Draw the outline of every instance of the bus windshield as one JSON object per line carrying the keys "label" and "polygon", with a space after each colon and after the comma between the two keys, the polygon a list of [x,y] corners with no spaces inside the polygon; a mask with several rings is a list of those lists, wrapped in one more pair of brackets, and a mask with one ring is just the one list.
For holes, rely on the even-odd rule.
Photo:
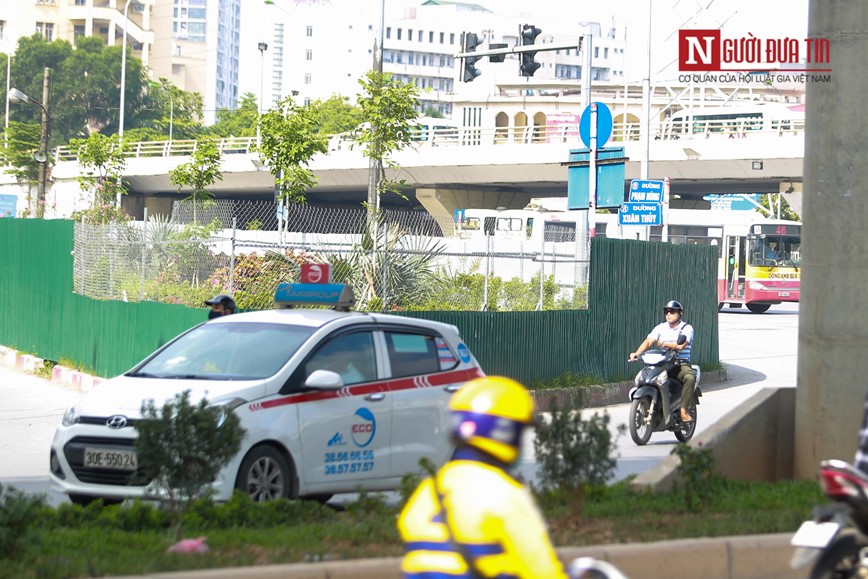
{"label": "bus windshield", "polygon": [[749,235],[750,251],[750,266],[781,267],[800,267],[800,248],[801,240],[799,235],[753,235]]}

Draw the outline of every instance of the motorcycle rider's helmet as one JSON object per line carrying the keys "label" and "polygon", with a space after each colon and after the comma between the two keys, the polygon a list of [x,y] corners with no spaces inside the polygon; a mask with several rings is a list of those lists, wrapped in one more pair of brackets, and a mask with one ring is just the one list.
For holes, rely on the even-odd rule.
{"label": "motorcycle rider's helmet", "polygon": [[664,312],[668,309],[677,310],[683,314],[683,308],[680,302],[673,300],[671,300],[665,304],[664,308]]}
{"label": "motorcycle rider's helmet", "polygon": [[449,404],[452,437],[458,446],[467,445],[478,449],[510,465],[518,459],[522,434],[525,428],[533,423],[534,411],[533,399],[525,387],[510,378],[498,376],[487,376],[474,379],[463,385],[452,397]]}

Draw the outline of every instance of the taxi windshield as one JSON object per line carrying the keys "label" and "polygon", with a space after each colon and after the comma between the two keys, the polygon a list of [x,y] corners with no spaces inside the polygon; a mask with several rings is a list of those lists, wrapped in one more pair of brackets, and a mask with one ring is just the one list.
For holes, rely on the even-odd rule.
{"label": "taxi windshield", "polygon": [[302,344],[312,335],[314,328],[292,325],[246,322],[230,322],[215,324],[204,324],[183,335],[145,363],[131,371],[128,376],[173,379],[230,380],[254,380],[267,378],[278,372]]}

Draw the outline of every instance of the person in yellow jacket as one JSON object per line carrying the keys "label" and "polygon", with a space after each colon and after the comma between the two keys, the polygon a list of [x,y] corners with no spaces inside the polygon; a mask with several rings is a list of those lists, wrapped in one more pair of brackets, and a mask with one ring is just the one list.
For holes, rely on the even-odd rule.
{"label": "person in yellow jacket", "polygon": [[507,469],[518,460],[523,430],[533,422],[534,400],[521,384],[508,378],[495,376],[474,379],[460,388],[450,400],[451,433],[456,443],[455,455],[435,475],[424,480],[414,492],[399,517],[398,527],[406,548],[401,570],[407,579],[505,578],[568,578],[550,541],[543,519],[527,489],[509,474]]}

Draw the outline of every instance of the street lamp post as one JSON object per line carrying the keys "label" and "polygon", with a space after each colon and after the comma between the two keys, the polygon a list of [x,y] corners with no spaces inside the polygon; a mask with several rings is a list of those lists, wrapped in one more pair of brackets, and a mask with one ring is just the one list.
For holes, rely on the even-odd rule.
{"label": "street lamp post", "polygon": [[39,106],[42,110],[40,140],[40,148],[34,156],[39,165],[37,188],[37,199],[36,214],[37,218],[43,218],[44,214],[46,191],[48,151],[48,145],[50,125],[50,118],[47,108],[49,96],[49,86],[50,70],[47,66],[44,70],[43,87],[43,103],[31,98],[16,88],[11,87],[7,93],[7,97],[10,102],[22,102]]}
{"label": "street lamp post", "polygon": [[[5,115],[4,135],[5,147],[8,148],[9,137],[8,133],[9,121],[9,110],[10,98],[9,94],[11,86],[11,69],[12,51],[7,48],[7,60],[6,83]],[[11,40],[4,34],[0,33],[0,35],[7,43],[7,44],[11,49]]]}
{"label": "street lamp post", "polygon": [[258,146],[260,145],[261,133],[261,116],[263,112],[264,98],[264,54],[268,47],[268,44],[264,42],[259,42],[258,46],[261,56],[260,83],[259,107],[259,114],[257,120],[257,132],[256,137]]}
{"label": "street lamp post", "polygon": [[[119,124],[118,133],[119,139],[122,145],[123,140],[124,130],[125,102],[126,66],[127,38],[128,20],[128,15],[129,7],[137,0],[127,0],[123,13],[124,17],[123,33],[122,38],[122,56],[121,69],[120,92]],[[116,206],[120,209],[122,192],[119,182],[116,201]]]}

